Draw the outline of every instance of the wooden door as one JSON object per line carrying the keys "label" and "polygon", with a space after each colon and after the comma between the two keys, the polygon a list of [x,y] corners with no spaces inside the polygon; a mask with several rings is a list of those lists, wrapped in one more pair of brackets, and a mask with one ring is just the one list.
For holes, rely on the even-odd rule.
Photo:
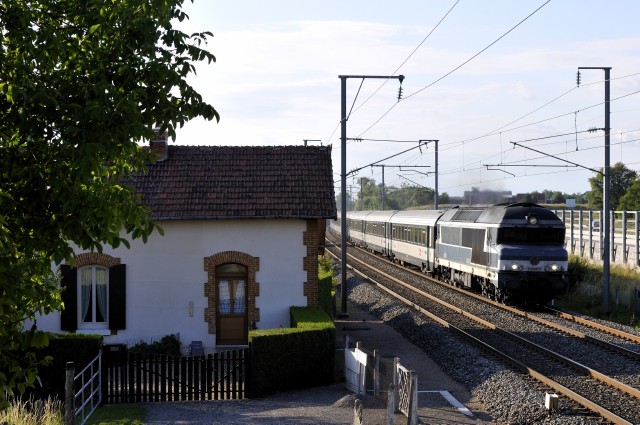
{"label": "wooden door", "polygon": [[246,345],[248,342],[248,330],[247,299],[246,295],[247,289],[247,284],[246,267],[238,264],[226,264],[219,266],[216,270],[217,302],[216,332],[218,345]]}

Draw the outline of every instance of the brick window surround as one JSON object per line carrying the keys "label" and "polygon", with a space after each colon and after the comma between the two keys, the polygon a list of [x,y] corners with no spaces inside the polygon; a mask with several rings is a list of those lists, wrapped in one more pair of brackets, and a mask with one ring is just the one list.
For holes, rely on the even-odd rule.
{"label": "brick window surround", "polygon": [[111,267],[115,265],[119,265],[121,263],[121,259],[106,254],[91,252],[77,254],[74,258],[73,264],[69,264],[73,267],[78,268],[85,266],[92,265],[98,265],[106,267]]}
{"label": "brick window surround", "polygon": [[256,299],[259,295],[259,284],[256,280],[256,273],[259,269],[259,257],[253,257],[245,253],[234,251],[228,251],[215,254],[209,257],[204,257],[204,268],[207,273],[208,278],[204,286],[204,294],[207,299],[207,306],[204,310],[204,319],[208,326],[208,334],[216,334],[217,287],[215,270],[217,266],[222,264],[233,263],[244,265],[247,269],[247,304],[248,322],[251,327],[260,320],[260,313],[258,308],[256,308]]}

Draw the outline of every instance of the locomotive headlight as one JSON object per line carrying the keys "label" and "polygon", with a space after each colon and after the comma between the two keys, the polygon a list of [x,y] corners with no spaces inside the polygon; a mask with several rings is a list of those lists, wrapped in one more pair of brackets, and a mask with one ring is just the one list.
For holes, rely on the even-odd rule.
{"label": "locomotive headlight", "polygon": [[516,263],[513,263],[511,266],[511,270],[515,271],[522,270],[522,266]]}
{"label": "locomotive headlight", "polygon": [[545,266],[545,270],[548,271],[556,272],[556,271],[560,270],[560,267],[556,264],[553,264]]}
{"label": "locomotive headlight", "polygon": [[535,215],[531,215],[527,216],[527,223],[532,225],[536,225],[538,222],[538,217]]}

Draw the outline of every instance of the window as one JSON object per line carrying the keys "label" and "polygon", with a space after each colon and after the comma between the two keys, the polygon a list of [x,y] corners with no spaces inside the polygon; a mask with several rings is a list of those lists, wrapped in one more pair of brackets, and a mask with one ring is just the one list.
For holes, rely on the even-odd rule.
{"label": "window", "polygon": [[109,329],[113,331],[126,328],[126,265],[119,264],[109,267],[100,264],[84,265],[79,268],[73,268],[68,265],[61,265],[61,295],[64,307],[61,313],[61,330],[73,332],[90,329]]}
{"label": "window", "polygon": [[88,328],[107,327],[108,319],[108,269],[100,266],[89,266],[79,269],[80,284],[78,287],[79,294],[78,295],[78,322],[81,328]]}
{"label": "window", "polygon": [[498,228],[497,244],[539,244],[562,245],[564,242],[564,236],[565,230],[562,228],[543,228],[511,227],[507,228]]}
{"label": "window", "polygon": [[245,280],[219,280],[219,304],[218,309],[220,314],[243,314],[245,311]]}

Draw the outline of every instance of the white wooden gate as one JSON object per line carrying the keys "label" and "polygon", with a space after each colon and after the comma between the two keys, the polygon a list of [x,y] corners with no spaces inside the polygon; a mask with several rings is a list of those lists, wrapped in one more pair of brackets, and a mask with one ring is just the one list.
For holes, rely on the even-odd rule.
{"label": "white wooden gate", "polygon": [[367,362],[367,354],[357,347],[353,350],[349,349],[347,343],[345,350],[345,374],[346,388],[351,391],[357,394],[365,394],[366,387],[365,382],[366,375],[365,370]]}

